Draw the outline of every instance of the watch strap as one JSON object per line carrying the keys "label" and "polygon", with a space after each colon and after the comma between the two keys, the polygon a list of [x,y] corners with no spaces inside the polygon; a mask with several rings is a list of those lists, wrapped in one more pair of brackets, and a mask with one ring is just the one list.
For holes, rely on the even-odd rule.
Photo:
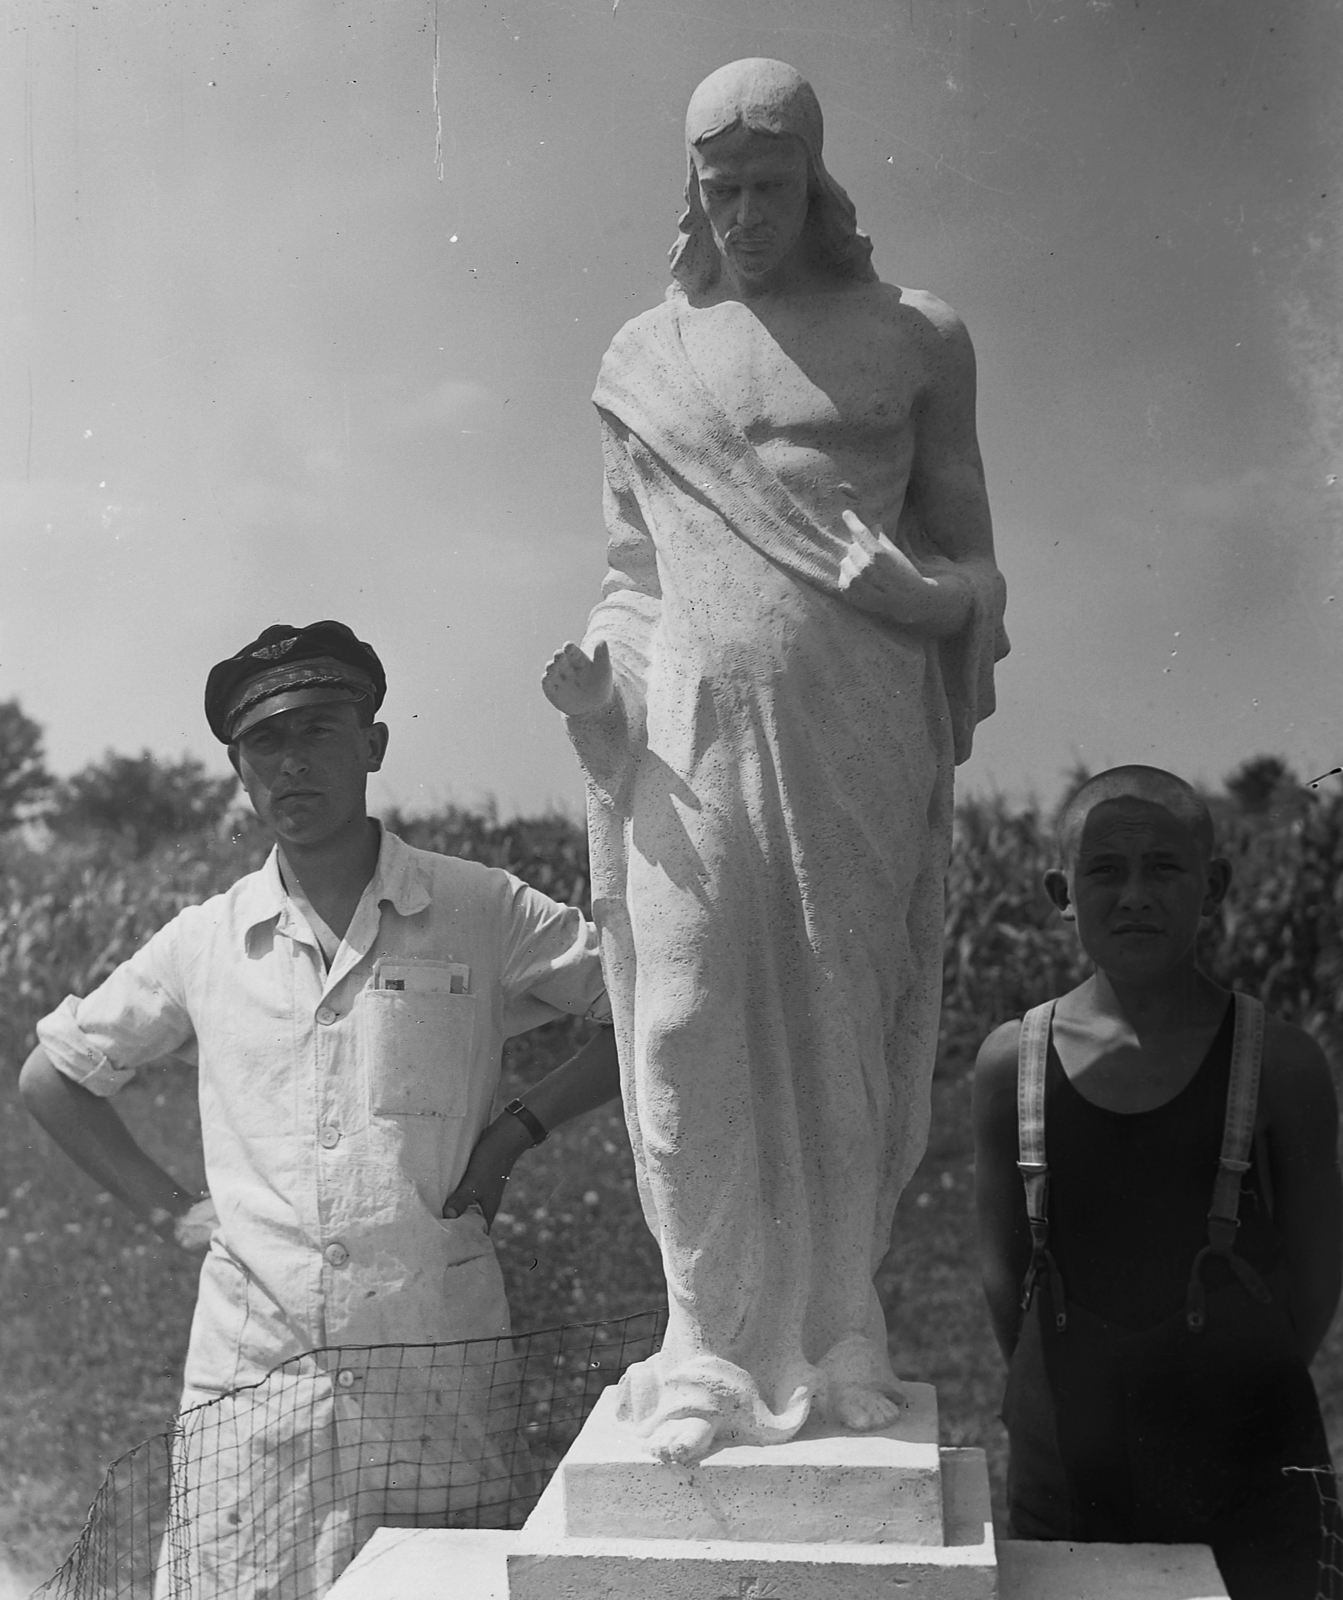
{"label": "watch strap", "polygon": [[519,1120],[529,1133],[534,1147],[540,1145],[549,1135],[549,1131],[518,1097],[506,1104],[504,1110]]}

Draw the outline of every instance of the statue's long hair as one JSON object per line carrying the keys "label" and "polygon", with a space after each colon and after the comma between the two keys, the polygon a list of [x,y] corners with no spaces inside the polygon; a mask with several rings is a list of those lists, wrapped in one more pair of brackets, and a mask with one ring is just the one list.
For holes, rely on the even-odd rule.
{"label": "statue's long hair", "polygon": [[[871,264],[872,241],[857,228],[856,209],[845,190],[830,176],[807,138],[801,139],[808,163],[809,208],[806,226],[814,264],[840,278],[856,281],[875,281],[876,273]],[[698,179],[692,153],[688,152],[688,170],[684,211],[678,222],[678,234],[669,253],[672,282],[668,295],[699,296],[713,287],[721,271],[721,258],[700,199]],[[713,131],[712,138],[750,124],[743,119]],[[774,137],[799,137],[765,127],[751,130]]]}

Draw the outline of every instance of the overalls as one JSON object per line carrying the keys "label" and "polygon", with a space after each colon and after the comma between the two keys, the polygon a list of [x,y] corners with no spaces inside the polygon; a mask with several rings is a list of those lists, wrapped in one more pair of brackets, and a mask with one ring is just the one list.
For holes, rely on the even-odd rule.
{"label": "overalls", "polygon": [[1018,1537],[1118,1542],[1210,1543],[1234,1600],[1310,1600],[1334,1594],[1322,1575],[1323,1528],[1333,1534],[1337,1505],[1324,1430],[1310,1374],[1298,1353],[1281,1265],[1263,1275],[1235,1251],[1242,1176],[1250,1167],[1264,1026],[1262,1005],[1237,993],[1226,1109],[1205,1245],[1192,1260],[1184,1304],[1145,1328],[1124,1327],[1071,1300],[1050,1247],[1045,1139],[1045,1084],[1053,1003],[1033,1009],[1022,1022],[1018,1078],[1019,1158],[1034,1249],[1023,1287],[1023,1316],[1002,1411],[1011,1446],[1007,1496],[1013,1528]]}

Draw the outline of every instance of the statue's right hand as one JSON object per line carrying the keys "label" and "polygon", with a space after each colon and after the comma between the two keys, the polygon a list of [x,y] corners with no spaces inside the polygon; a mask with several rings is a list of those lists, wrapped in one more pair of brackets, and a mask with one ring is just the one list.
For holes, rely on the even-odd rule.
{"label": "statue's right hand", "polygon": [[542,687],[547,699],[563,714],[570,717],[589,715],[602,711],[612,701],[615,691],[607,644],[603,641],[598,643],[591,658],[579,645],[569,642],[552,657],[543,674]]}
{"label": "statue's right hand", "polygon": [[887,537],[879,524],[869,528],[852,510],[843,511],[843,520],[852,537],[839,569],[839,592],[856,608],[873,613],[916,633],[939,639],[956,632],[963,626],[972,604],[970,592],[954,563],[942,558],[925,562],[925,571]]}

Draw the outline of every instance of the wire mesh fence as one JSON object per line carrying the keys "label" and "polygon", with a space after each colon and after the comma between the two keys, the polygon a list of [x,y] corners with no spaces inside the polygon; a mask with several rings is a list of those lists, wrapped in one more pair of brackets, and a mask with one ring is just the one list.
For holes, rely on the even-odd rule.
{"label": "wire mesh fence", "polygon": [[112,1463],[70,1557],[34,1597],[56,1600],[317,1600],[377,1527],[519,1528],[600,1395],[631,1364],[655,1353],[665,1327],[665,1309],[600,1322],[448,1344],[330,1347],[292,1358],[255,1385],[184,1411],[166,1434],[149,1439]]}
{"label": "wire mesh fence", "polygon": [[1318,1577],[1315,1600],[1343,1600],[1343,1510],[1340,1506],[1338,1486],[1334,1470],[1330,1463],[1317,1467],[1289,1467],[1283,1469],[1285,1473],[1306,1473],[1310,1475],[1318,1497],[1321,1531]]}

